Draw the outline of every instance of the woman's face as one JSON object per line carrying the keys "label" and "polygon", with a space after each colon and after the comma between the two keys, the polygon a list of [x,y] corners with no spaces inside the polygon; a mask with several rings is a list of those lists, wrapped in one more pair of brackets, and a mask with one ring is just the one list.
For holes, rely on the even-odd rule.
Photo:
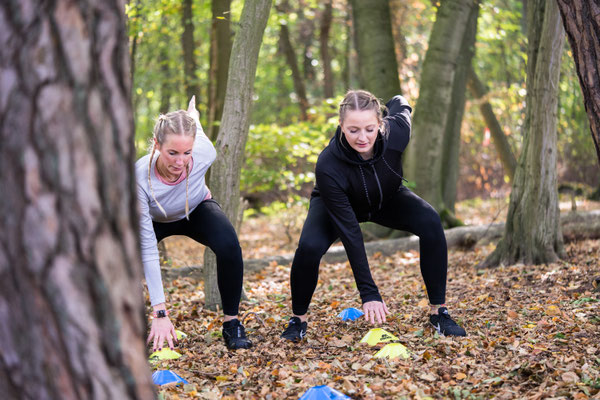
{"label": "woman's face", "polygon": [[166,170],[173,175],[180,175],[188,164],[191,158],[194,141],[195,137],[175,134],[169,134],[165,136],[164,144],[156,143],[160,156],[157,162],[161,162],[161,168]]}
{"label": "woman's face", "polygon": [[378,134],[379,124],[375,110],[352,110],[346,112],[344,120],[340,121],[340,125],[347,141],[352,148],[359,153],[363,159],[368,159],[372,157],[374,145]]}

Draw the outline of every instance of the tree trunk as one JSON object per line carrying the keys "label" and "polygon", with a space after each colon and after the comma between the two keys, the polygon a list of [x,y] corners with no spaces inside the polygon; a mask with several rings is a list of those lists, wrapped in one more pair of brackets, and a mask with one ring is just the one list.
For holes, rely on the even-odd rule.
{"label": "tree trunk", "polygon": [[557,98],[561,56],[564,42],[564,31],[561,24],[557,3],[544,0],[536,0],[529,3],[528,39],[527,92],[526,101],[527,105],[523,146],[515,174],[504,235],[494,252],[482,263],[483,267],[513,264],[519,262],[526,264],[537,264],[553,262],[564,254],[563,239],[559,223],[559,217],[556,162],[557,154],[556,142]]}
{"label": "tree trunk", "polygon": [[[227,87],[223,114],[216,143],[217,158],[211,169],[212,173],[211,191],[215,199],[219,201],[225,213],[233,225],[237,226],[240,203],[240,174],[249,127],[252,96],[259,51],[270,10],[271,0],[245,1],[239,23],[239,30],[234,39],[229,67]],[[216,257],[208,248],[205,252],[204,266],[205,302],[206,307],[213,308],[221,302],[216,279]]]}
{"label": "tree trunk", "polygon": [[477,4],[472,0],[448,0],[441,3],[437,12],[436,19],[430,36],[429,45],[423,65],[420,82],[420,93],[414,112],[410,150],[407,155],[406,170],[407,179],[416,181],[416,192],[441,213],[444,209],[442,190],[442,168],[443,140],[452,101],[452,93],[456,72],[456,67],[471,10]]}
{"label": "tree trunk", "polygon": [[600,81],[599,77],[600,69],[600,45],[598,41],[600,34],[600,14],[597,2],[588,0],[574,0],[570,1],[558,0],[559,7],[563,23],[571,48],[577,69],[577,73],[584,98],[585,107],[588,117],[598,159],[600,164]]}
{"label": "tree trunk", "polygon": [[[466,98],[467,75],[472,63],[477,30],[477,23],[479,12],[479,0],[476,0],[470,12],[457,61],[455,74],[452,86],[451,102],[445,129],[442,148],[442,197],[445,208],[454,215],[459,169],[459,157],[461,137],[461,130]],[[448,223],[452,218],[446,218],[447,226],[453,226]]]}
{"label": "tree trunk", "polygon": [[[135,60],[137,52],[137,46],[139,37],[136,31],[131,40],[130,53],[130,80],[133,86],[134,79],[135,69]],[[135,22],[139,24],[138,20],[140,19],[140,4],[139,0],[135,0],[133,7],[135,11],[135,19],[134,17]]]}
{"label": "tree trunk", "polygon": [[510,182],[512,183],[514,178],[517,162],[502,128],[496,117],[490,104],[486,98],[488,93],[485,85],[481,82],[472,66],[469,71],[468,82],[468,88],[472,96],[479,101],[479,105],[480,111],[488,128],[490,131],[492,140],[504,169],[505,174],[508,176]]}
{"label": "tree trunk", "polygon": [[323,67],[324,77],[324,98],[332,98],[334,95],[334,87],[332,70],[331,65],[331,57],[329,53],[329,35],[332,19],[332,0],[328,0],[325,6],[321,19],[320,42],[320,50]]}
{"label": "tree trunk", "polygon": [[[304,82],[313,82],[315,78],[315,69],[312,64],[313,60],[312,47],[315,34],[315,17],[307,17],[305,14],[305,10],[312,10],[306,0],[300,0],[295,10],[298,16],[296,24],[298,31],[299,43],[298,47],[302,47],[302,74]],[[284,7],[289,7],[287,0]]]}
{"label": "tree trunk", "polygon": [[344,66],[342,72],[342,79],[344,86],[346,90],[352,87],[351,82],[353,53],[352,49],[353,25],[351,16],[349,11],[345,18],[346,38],[344,48]]}
{"label": "tree trunk", "polygon": [[292,77],[294,86],[294,90],[297,96],[301,114],[301,120],[307,120],[308,116],[307,112],[309,107],[304,82],[300,73],[295,52],[290,39],[289,30],[286,23],[282,23],[280,26],[280,45],[292,74]]}
{"label": "tree trunk", "polygon": [[390,15],[389,0],[373,0],[369,1],[351,0],[352,11],[354,26],[354,38],[358,55],[359,76],[361,88],[369,91],[386,102],[394,96],[401,93],[397,64],[395,55],[394,42],[391,25]]}
{"label": "tree trunk", "polygon": [[134,171],[135,157],[130,74],[123,2],[96,1],[51,2],[41,1],[0,3],[0,94],[0,180],[2,184],[2,200],[0,204],[0,361],[0,392],[3,399],[150,399],[155,397],[144,342],[145,323],[141,281],[142,277]]}
{"label": "tree trunk", "polygon": [[394,38],[394,45],[399,77],[402,78],[402,64],[403,64],[407,54],[407,44],[406,37],[403,31],[404,24],[408,14],[409,4],[404,0],[388,0],[392,18],[392,30]]}
{"label": "tree trunk", "polygon": [[208,112],[207,135],[213,141],[218,131],[218,123],[216,122],[221,121],[227,81],[227,74],[232,46],[230,22],[230,6],[231,0],[211,0],[212,19],[210,37],[210,60],[208,94]]}
{"label": "tree trunk", "polygon": [[[173,94],[172,73],[169,62],[168,46],[170,38],[166,34],[162,34],[162,42],[160,45],[159,58],[161,77],[159,112],[165,114],[169,112],[170,108],[171,95]],[[166,27],[168,23],[168,17],[164,13],[161,17],[161,23]]]}
{"label": "tree trunk", "polygon": [[181,36],[184,62],[184,85],[186,96],[188,100],[194,95],[196,95],[197,101],[196,100],[197,107],[200,103],[200,90],[196,74],[197,67],[194,53],[196,46],[194,38],[194,28],[193,19],[192,0],[182,0],[182,18],[183,32]]}

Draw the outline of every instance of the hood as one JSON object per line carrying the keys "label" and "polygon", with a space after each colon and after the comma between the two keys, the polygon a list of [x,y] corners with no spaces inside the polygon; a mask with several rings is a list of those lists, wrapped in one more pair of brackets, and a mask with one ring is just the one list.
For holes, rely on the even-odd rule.
{"label": "hood", "polygon": [[341,130],[341,126],[338,126],[334,135],[330,141],[329,146],[335,157],[347,163],[355,165],[366,165],[373,164],[381,158],[385,152],[388,142],[380,132],[376,139],[374,147],[374,156],[368,160],[364,160],[347,142]]}

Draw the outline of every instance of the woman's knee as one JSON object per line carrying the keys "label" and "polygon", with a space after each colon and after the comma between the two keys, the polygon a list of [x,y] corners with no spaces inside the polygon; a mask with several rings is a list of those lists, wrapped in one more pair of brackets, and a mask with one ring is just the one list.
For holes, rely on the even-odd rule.
{"label": "woman's knee", "polygon": [[236,235],[221,235],[218,239],[213,241],[208,247],[213,251],[218,258],[222,257],[229,258],[236,258],[241,257],[241,253],[242,253],[240,244]]}
{"label": "woman's knee", "polygon": [[429,239],[433,240],[440,239],[444,234],[442,223],[439,215],[433,207],[424,210],[418,224],[420,228],[420,231],[418,235],[421,239]]}
{"label": "woman's knee", "polygon": [[296,257],[311,258],[317,259],[319,260],[325,253],[329,247],[328,243],[323,240],[319,240],[316,238],[312,237],[310,238],[301,238],[299,242],[298,247],[296,251]]}

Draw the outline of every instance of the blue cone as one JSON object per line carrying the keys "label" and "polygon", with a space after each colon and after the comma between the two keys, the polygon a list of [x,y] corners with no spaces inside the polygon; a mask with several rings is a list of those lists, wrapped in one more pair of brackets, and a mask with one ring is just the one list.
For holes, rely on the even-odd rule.
{"label": "blue cone", "polygon": [[365,314],[360,310],[355,308],[347,308],[342,311],[338,316],[338,317],[342,318],[343,321],[350,320],[355,320]]}
{"label": "blue cone", "polygon": [[306,391],[298,400],[335,400],[350,399],[350,397],[330,387],[325,385],[313,387]]}
{"label": "blue cone", "polygon": [[188,382],[175,373],[169,370],[157,370],[152,375],[153,383],[157,385],[174,384],[178,385],[181,384],[188,384]]}

